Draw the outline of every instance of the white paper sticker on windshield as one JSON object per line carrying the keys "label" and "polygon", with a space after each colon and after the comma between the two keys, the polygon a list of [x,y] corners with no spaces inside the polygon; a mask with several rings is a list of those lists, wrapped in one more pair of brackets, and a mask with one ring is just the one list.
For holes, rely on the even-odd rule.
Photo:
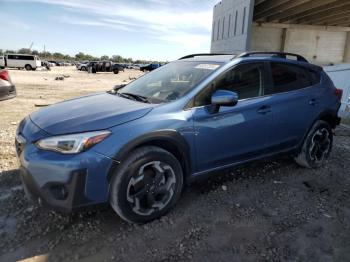
{"label": "white paper sticker on windshield", "polygon": [[219,66],[220,65],[212,64],[200,64],[195,67],[197,69],[201,69],[214,70],[218,68]]}

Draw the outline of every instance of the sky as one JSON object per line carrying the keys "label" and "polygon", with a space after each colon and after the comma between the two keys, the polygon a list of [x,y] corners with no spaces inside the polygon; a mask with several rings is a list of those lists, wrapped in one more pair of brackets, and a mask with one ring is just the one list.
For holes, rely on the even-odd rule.
{"label": "sky", "polygon": [[191,53],[210,52],[210,47],[212,20],[212,7],[220,0],[71,0],[0,0],[0,15],[1,19],[0,32],[0,49],[11,49],[28,48],[33,41],[33,50],[44,51],[44,44],[48,52],[59,52],[72,55],[82,52],[96,56],[109,55],[119,55],[136,59],[170,61]]}

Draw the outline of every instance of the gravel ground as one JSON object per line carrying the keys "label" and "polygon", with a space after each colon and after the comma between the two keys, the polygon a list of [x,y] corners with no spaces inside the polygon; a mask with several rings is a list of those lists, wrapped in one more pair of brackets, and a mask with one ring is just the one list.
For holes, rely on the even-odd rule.
{"label": "gravel ground", "polygon": [[[284,157],[274,160],[258,162],[242,167],[214,174],[209,179],[186,188],[180,201],[173,211],[159,220],[141,226],[126,224],[110,209],[64,215],[33,206],[26,201],[19,177],[13,144],[15,128],[22,117],[35,110],[34,104],[41,95],[43,101],[54,102],[88,92],[105,90],[140,73],[129,70],[117,76],[111,74],[88,75],[81,72],[76,72],[71,68],[62,68],[47,72],[10,71],[18,89],[19,95],[16,99],[0,102],[0,261],[12,261],[20,259],[29,259],[35,261],[191,261],[350,261],[350,130],[342,127],[336,130],[333,152],[324,167],[318,170],[310,170],[299,167],[289,158]],[[54,76],[63,72],[72,76],[59,83],[53,80]],[[34,77],[39,79],[32,83]]]}

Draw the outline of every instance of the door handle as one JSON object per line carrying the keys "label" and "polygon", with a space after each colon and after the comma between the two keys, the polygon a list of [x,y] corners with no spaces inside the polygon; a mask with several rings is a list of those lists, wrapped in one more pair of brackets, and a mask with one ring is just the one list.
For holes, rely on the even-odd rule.
{"label": "door handle", "polygon": [[260,107],[257,112],[260,114],[266,114],[271,112],[271,107],[269,106],[263,105],[265,106]]}
{"label": "door handle", "polygon": [[317,104],[317,100],[316,99],[313,99],[309,100],[309,105],[312,105],[313,106]]}

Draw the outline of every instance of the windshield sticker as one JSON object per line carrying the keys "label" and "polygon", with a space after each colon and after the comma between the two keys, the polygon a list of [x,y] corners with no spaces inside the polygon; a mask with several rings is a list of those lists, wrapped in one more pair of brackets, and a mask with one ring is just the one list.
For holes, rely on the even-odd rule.
{"label": "windshield sticker", "polygon": [[197,69],[201,69],[214,70],[218,68],[219,66],[220,65],[212,64],[200,64],[195,67]]}

